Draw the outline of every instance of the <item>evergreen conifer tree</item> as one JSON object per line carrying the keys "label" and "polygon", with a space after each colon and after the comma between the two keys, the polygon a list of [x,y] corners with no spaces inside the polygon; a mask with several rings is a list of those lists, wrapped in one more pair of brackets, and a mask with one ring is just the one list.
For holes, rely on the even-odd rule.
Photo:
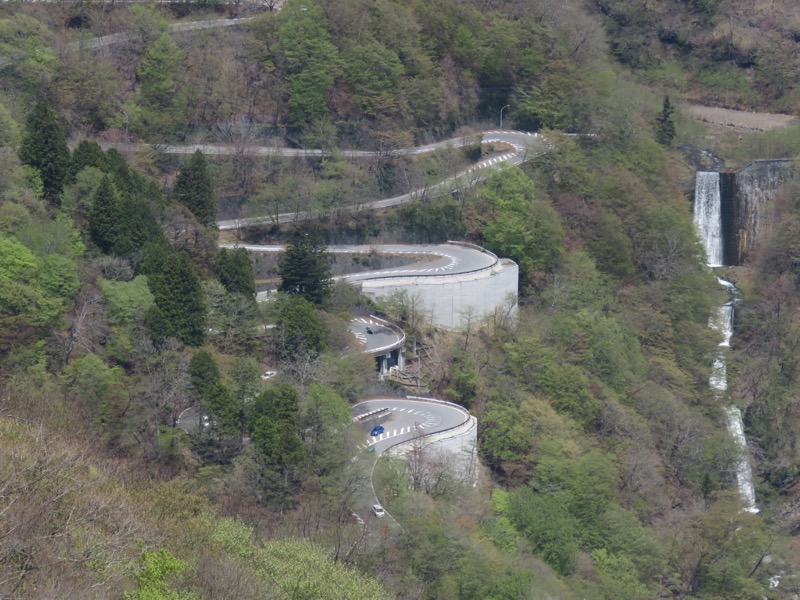
{"label": "evergreen conifer tree", "polygon": [[298,295],[317,305],[323,304],[329,297],[332,291],[331,272],[331,260],[321,235],[317,232],[304,232],[297,229],[280,260],[278,271],[282,279],[279,290],[290,295]]}
{"label": "evergreen conifer tree", "polygon": [[117,241],[118,225],[117,195],[111,180],[108,176],[104,176],[101,181],[94,195],[92,205],[87,214],[90,238],[99,247],[102,252],[107,254],[112,252]]}
{"label": "evergreen conifer tree", "polygon": [[88,140],[81,140],[72,155],[71,169],[70,171],[72,180],[84,168],[89,166],[94,167],[106,172],[108,171],[106,156],[103,150],[97,142]]}
{"label": "evergreen conifer tree", "polygon": [[158,239],[160,232],[158,226],[147,207],[143,206],[127,194],[118,195],[109,176],[104,176],[94,196],[93,203],[87,215],[90,235],[93,241],[104,253],[122,255],[137,251],[147,242]]}
{"label": "evergreen conifer tree", "polygon": [[206,350],[201,350],[195,354],[190,361],[188,368],[192,386],[195,392],[200,399],[204,399],[214,387],[221,382],[221,377],[219,369],[212,356]]}
{"label": "evergreen conifer tree", "polygon": [[243,248],[229,249],[222,248],[219,253],[215,265],[215,271],[218,279],[229,293],[235,293],[252,296],[255,290],[255,281],[252,267],[247,250]]}
{"label": "evergreen conifer tree", "polygon": [[671,145],[676,133],[673,118],[674,109],[671,104],[668,96],[665,96],[664,99],[662,111],[657,118],[656,123],[656,140],[663,145],[667,146]]}
{"label": "evergreen conifer tree", "polygon": [[161,234],[160,229],[148,207],[127,194],[122,194],[118,202],[118,221],[117,226],[118,232],[116,242],[112,250],[114,254],[123,255],[135,252],[148,242],[159,238]]}
{"label": "evergreen conifer tree", "polygon": [[148,322],[153,336],[158,342],[172,336],[191,346],[201,346],[204,340],[206,324],[206,306],[200,280],[186,253],[172,253],[165,258],[163,265],[163,270],[159,273],[149,275],[148,282],[155,301],[155,306],[150,312]]}
{"label": "evergreen conifer tree", "polygon": [[272,339],[274,346],[274,351],[281,359],[291,359],[305,353],[317,355],[325,349],[326,344],[324,327],[313,304],[301,296],[279,296],[277,303],[277,312],[276,327],[273,331]]}
{"label": "evergreen conifer tree", "polygon": [[55,206],[60,206],[63,186],[70,174],[70,165],[71,159],[69,150],[67,146],[63,128],[56,115],[49,105],[42,102],[38,102],[28,117],[25,135],[22,140],[19,152],[21,162],[34,168],[40,173],[43,185],[44,196],[47,201]]}
{"label": "evergreen conifer tree", "polygon": [[192,156],[181,168],[174,185],[173,192],[174,199],[189,208],[201,224],[208,226],[213,226],[216,218],[216,205],[213,188],[205,157],[199,149]]}

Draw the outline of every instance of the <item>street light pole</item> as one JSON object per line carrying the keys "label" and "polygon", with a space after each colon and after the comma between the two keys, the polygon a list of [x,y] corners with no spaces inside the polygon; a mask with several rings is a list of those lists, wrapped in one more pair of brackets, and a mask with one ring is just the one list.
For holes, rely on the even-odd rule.
{"label": "street light pole", "polygon": [[510,107],[510,105],[506,105],[500,109],[500,128],[502,131],[503,125],[503,112],[505,109]]}

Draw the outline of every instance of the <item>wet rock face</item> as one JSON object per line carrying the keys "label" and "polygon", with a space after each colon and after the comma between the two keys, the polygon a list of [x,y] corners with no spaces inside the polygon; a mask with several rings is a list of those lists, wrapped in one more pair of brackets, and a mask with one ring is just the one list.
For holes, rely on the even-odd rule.
{"label": "wet rock face", "polygon": [[731,252],[729,264],[741,264],[748,252],[758,241],[760,233],[771,218],[773,201],[778,191],[785,181],[795,176],[793,161],[787,160],[763,160],[756,161],[732,174],[732,179],[727,186],[722,186],[723,203],[727,194],[731,194],[732,220],[732,242],[729,246]]}

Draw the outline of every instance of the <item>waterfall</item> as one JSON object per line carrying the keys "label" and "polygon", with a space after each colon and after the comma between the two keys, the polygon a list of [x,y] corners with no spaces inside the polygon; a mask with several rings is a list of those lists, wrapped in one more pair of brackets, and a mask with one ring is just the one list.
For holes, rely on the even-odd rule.
{"label": "waterfall", "polygon": [[709,327],[723,334],[723,341],[719,345],[723,347],[730,347],[730,342],[733,332],[733,302],[718,307],[716,314],[709,319]]}
{"label": "waterfall", "polygon": [[694,206],[694,221],[697,231],[700,236],[706,251],[709,267],[723,266],[723,247],[720,186],[720,172],[705,172],[701,171],[696,173],[696,184]]}
{"label": "waterfall", "polygon": [[[755,504],[755,498],[751,466],[748,460],[746,440],[744,433],[741,412],[737,407],[730,405],[725,408],[727,427],[729,433],[741,451],[735,467],[737,486],[745,505],[743,510],[753,513],[757,513],[758,509]],[[732,301],[719,307],[709,320],[709,327],[722,334],[724,340],[719,344],[719,348],[729,348],[733,330],[734,305]],[[709,384],[718,399],[723,399],[724,394],[727,390],[727,375],[724,351],[720,351],[714,360],[709,380]],[[730,291],[735,290],[734,286],[729,282],[719,279],[720,283]]]}
{"label": "waterfall", "polygon": [[[694,223],[706,250],[709,267],[723,266],[722,215],[721,210],[721,198],[718,172],[697,172],[694,211]],[[744,504],[743,510],[753,513],[757,512],[751,467],[748,458],[741,412],[737,407],[730,405],[725,408],[727,430],[740,450],[735,470],[738,489]],[[719,345],[720,350],[713,361],[709,384],[717,399],[724,400],[727,389],[726,349],[730,347],[730,341],[733,334],[734,300],[718,307],[709,319],[709,327],[721,334],[723,338]],[[719,283],[733,296],[736,291],[735,284],[717,277]]]}
{"label": "waterfall", "polygon": [[737,444],[742,450],[736,465],[736,476],[738,488],[741,496],[745,504],[744,510],[751,513],[756,513],[760,510],[756,507],[754,489],[752,481],[752,470],[746,452],[746,439],[744,435],[741,412],[736,406],[728,406],[725,410],[727,418],[728,429]]}

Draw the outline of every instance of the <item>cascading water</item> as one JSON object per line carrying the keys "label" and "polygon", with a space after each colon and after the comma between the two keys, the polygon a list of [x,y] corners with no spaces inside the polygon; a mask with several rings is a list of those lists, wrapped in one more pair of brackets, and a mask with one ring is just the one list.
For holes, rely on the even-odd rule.
{"label": "cascading water", "polygon": [[[754,513],[758,512],[755,502],[755,497],[752,479],[752,470],[747,455],[747,447],[743,427],[741,412],[737,407],[730,405],[725,408],[727,427],[730,434],[741,451],[736,464],[736,472],[737,486],[743,501],[745,511]],[[723,341],[719,344],[719,348],[729,348],[733,330],[734,305],[732,301],[719,307],[716,313],[709,321],[709,326],[723,335]],[[727,389],[727,376],[724,350],[720,350],[713,363],[709,384],[718,399],[722,400]],[[735,289],[729,281],[720,280],[730,291]]]}
{"label": "cascading water", "polygon": [[[707,253],[709,267],[723,266],[723,251],[721,201],[718,172],[697,172],[694,211],[694,221]],[[732,405],[725,408],[727,427],[729,433],[741,451],[736,467],[737,486],[744,504],[744,511],[755,513],[759,511],[755,503],[755,498],[751,467],[747,455],[747,448],[740,409]],[[727,391],[727,375],[725,349],[730,347],[730,342],[733,332],[734,302],[732,301],[719,307],[709,320],[709,327],[721,333],[724,340],[719,344],[720,350],[713,362],[709,385],[718,399],[723,400]],[[737,289],[731,282],[718,278],[719,283],[725,287],[732,297]]]}
{"label": "cascading water", "polygon": [[720,172],[705,172],[701,171],[696,173],[696,183],[694,207],[694,223],[704,245],[706,252],[709,266],[713,267],[722,266],[723,262],[723,253],[721,206],[720,179]]}
{"label": "cascading water", "polygon": [[754,489],[752,481],[752,470],[746,452],[747,447],[743,427],[741,411],[736,407],[731,405],[725,408],[727,419],[728,429],[737,444],[742,450],[736,465],[736,472],[737,484],[744,503],[744,510],[748,512],[756,513],[760,510],[756,507]]}

